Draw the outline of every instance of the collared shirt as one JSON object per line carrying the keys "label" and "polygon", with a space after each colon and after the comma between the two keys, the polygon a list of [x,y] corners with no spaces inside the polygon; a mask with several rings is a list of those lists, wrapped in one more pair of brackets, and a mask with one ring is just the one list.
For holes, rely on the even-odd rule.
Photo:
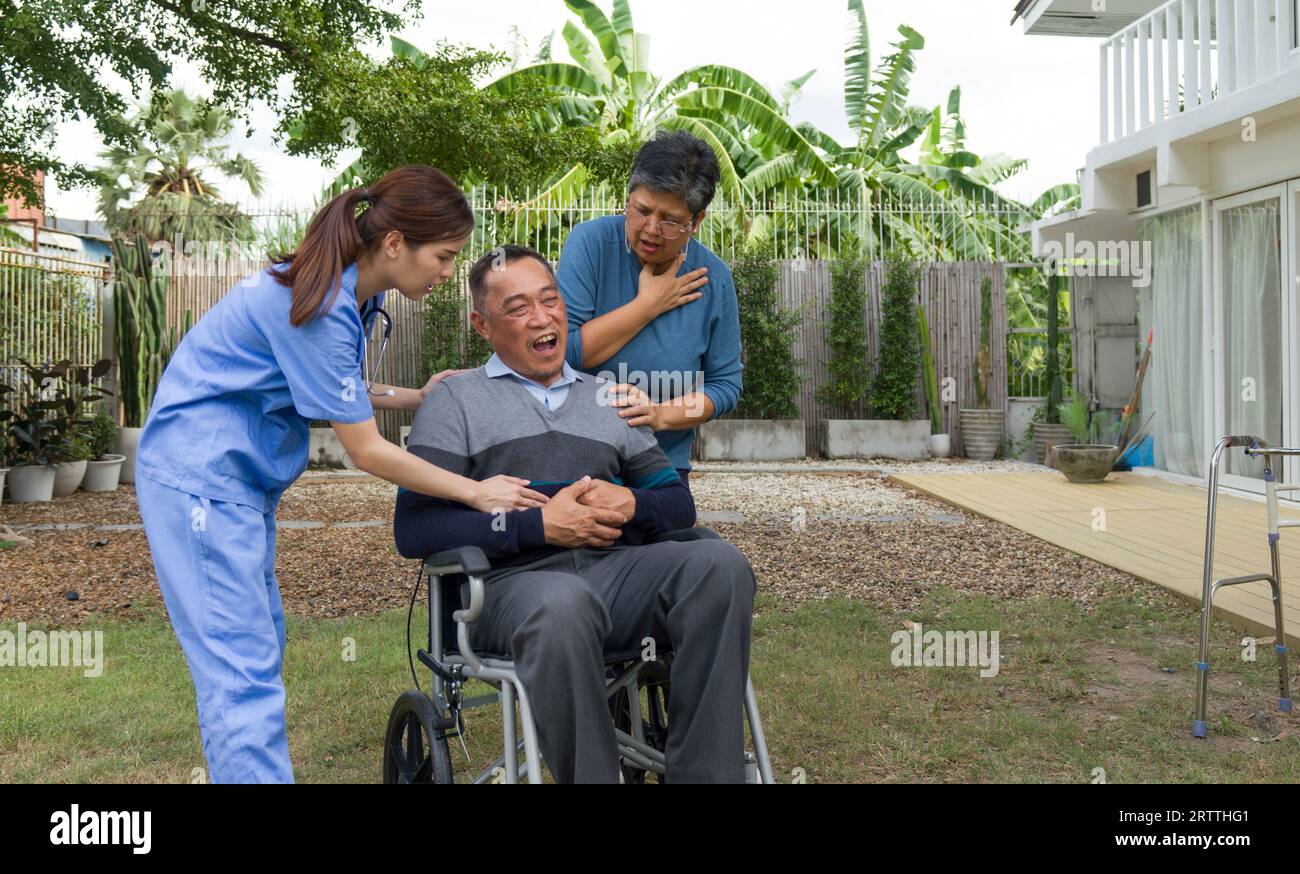
{"label": "collared shirt", "polygon": [[565,362],[562,367],[561,376],[548,387],[538,383],[521,375],[505,364],[495,352],[484,367],[486,375],[491,378],[511,376],[523,385],[529,393],[549,410],[554,411],[562,405],[569,392],[569,387],[575,380],[582,381],[584,376]]}

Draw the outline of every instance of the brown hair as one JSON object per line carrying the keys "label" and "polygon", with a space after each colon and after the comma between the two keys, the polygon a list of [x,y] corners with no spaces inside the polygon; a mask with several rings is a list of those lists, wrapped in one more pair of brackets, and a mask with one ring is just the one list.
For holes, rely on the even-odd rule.
{"label": "brown hair", "polygon": [[[330,308],[341,286],[342,271],[368,251],[377,247],[389,231],[399,231],[410,246],[465,237],[474,229],[474,214],[463,192],[444,172],[426,165],[408,165],[392,170],[368,188],[353,188],[337,196],[316,213],[295,252],[276,255],[273,262],[288,265],[288,269],[271,271],[279,283],[293,289],[289,321],[296,328]],[[367,202],[369,207],[357,214],[357,204]]]}

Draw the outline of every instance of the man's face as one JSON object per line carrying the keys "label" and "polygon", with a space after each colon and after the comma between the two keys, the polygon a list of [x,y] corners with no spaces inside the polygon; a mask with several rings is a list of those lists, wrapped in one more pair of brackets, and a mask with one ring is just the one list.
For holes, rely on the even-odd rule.
{"label": "man's face", "polygon": [[471,312],[471,321],[476,331],[488,341],[505,364],[521,375],[543,385],[548,385],[560,376],[564,362],[567,324],[565,305],[553,278],[544,266],[533,258],[521,258],[488,273],[488,290],[483,305],[485,313]]}

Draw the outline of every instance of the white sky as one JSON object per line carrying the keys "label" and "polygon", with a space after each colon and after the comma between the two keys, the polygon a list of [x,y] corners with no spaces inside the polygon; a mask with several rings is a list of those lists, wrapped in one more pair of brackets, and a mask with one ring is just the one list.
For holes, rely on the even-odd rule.
{"label": "white sky", "polygon": [[[1097,40],[1024,35],[1021,23],[1009,26],[1014,0],[864,0],[872,39],[873,66],[887,52],[901,22],[917,29],[926,39],[911,86],[911,102],[923,106],[943,105],[952,86],[961,84],[969,148],[980,154],[999,152],[1030,159],[1029,169],[1003,186],[1004,193],[1028,201],[1055,183],[1072,181],[1097,137]],[[664,80],[691,66],[714,62],[739,67],[779,94],[782,83],[817,68],[791,113],[796,122],[808,120],[843,142],[850,138],[843,109],[843,51],[850,19],[845,0],[631,0],[636,29],[651,36],[650,69]],[[511,25],[518,27],[532,48],[549,31],[556,30],[555,59],[569,59],[559,30],[571,15],[561,0],[474,0],[468,3],[425,0],[423,18],[400,34],[418,46],[431,46],[440,40],[508,50]],[[287,157],[270,138],[275,118],[264,107],[253,114],[254,133],[236,141],[237,148],[260,164],[269,182],[263,203],[307,207],[320,187],[336,175],[316,161]],[[59,156],[94,163],[101,145],[90,124],[73,122],[59,127]],[[46,194],[51,213],[70,218],[94,218],[95,202],[92,191],[64,191],[51,184]],[[202,89],[192,70],[179,70],[175,80],[192,91]],[[226,186],[225,194],[247,196],[236,186]],[[596,0],[608,12],[610,0]]]}

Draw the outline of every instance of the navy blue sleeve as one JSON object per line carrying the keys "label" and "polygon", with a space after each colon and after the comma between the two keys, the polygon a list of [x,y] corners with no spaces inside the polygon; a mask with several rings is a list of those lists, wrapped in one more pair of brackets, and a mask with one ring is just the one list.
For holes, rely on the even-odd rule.
{"label": "navy blue sleeve", "polygon": [[673,480],[653,488],[631,488],[637,505],[630,524],[647,536],[694,527],[696,520],[696,510],[690,490],[675,474]]}
{"label": "navy blue sleeve", "polygon": [[510,556],[529,549],[545,546],[544,530],[540,508],[494,513],[482,512],[458,503],[435,498],[403,489],[398,495],[394,518],[394,532],[397,549],[403,557],[423,559],[443,550],[466,546],[479,546],[488,558]]}

